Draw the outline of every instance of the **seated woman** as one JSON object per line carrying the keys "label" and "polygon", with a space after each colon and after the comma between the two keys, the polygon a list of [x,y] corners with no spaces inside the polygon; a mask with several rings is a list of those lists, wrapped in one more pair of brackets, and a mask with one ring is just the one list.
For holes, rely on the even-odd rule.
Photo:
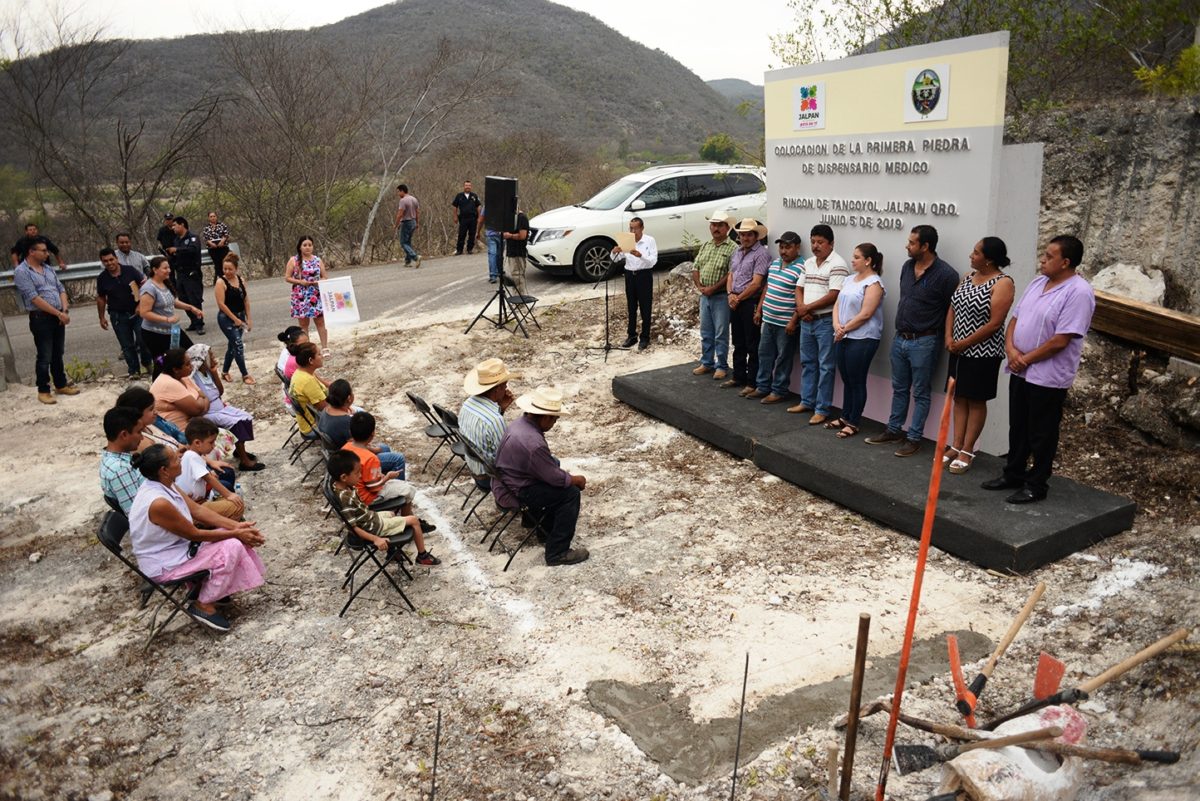
{"label": "seated woman", "polygon": [[[298,326],[290,326],[276,336],[284,344],[276,364],[276,368],[281,371],[285,379],[290,382],[298,367],[295,355],[295,348],[299,345],[310,342],[307,333]],[[285,407],[289,413],[294,413],[291,407],[291,399],[286,389],[284,395]],[[331,382],[319,376],[313,375],[326,388],[331,387]]]}
{"label": "seated woman", "polygon": [[216,370],[216,358],[209,345],[200,343],[192,346],[186,354],[193,367],[192,378],[209,402],[208,410],[203,416],[232,433],[236,439],[235,455],[239,461],[239,469],[246,471],[256,471],[264,469],[265,465],[257,460],[256,456],[245,451],[245,443],[254,440],[253,417],[249,412],[223,402],[224,386]]}
{"label": "seated woman", "polygon": [[[201,506],[179,492],[173,484],[182,472],[179,452],[161,445],[154,445],[133,457],[133,464],[146,477],[134,499],[129,516],[132,549],[142,573],[160,583],[204,570],[210,571],[202,582],[198,596],[187,612],[200,622],[218,631],[225,632],[231,628],[228,620],[217,612],[215,604],[234,593],[255,588],[264,583],[264,565],[253,549],[263,544],[265,538],[252,523],[234,521]],[[192,542],[200,544],[194,556],[190,555]],[[194,520],[213,528],[198,529]]]}
{"label": "seated woman", "polygon": [[[161,371],[149,389],[155,398],[157,412],[168,422],[180,429],[184,428],[192,417],[206,415],[210,409],[210,401],[191,376],[194,371],[192,362],[187,358],[186,352],[180,349],[170,349],[162,356]],[[263,469],[253,466],[258,463],[249,457],[242,441],[237,440],[233,452],[242,470],[252,470]]]}
{"label": "seated woman", "polygon": [[[290,390],[291,396],[319,413],[325,408],[327,395],[326,386],[314,373],[323,365],[323,358],[320,351],[314,343],[306,342],[289,347],[297,362],[297,369],[291,378]],[[317,420],[309,420],[309,415],[300,413],[295,409],[297,427],[302,435],[308,436]]]}
{"label": "seated woman", "polygon": [[[153,445],[158,444],[180,451],[188,445],[183,431],[157,414],[155,396],[141,384],[133,384],[118,396],[115,406],[124,406],[141,412],[142,438],[136,450],[141,452]],[[224,461],[222,454],[215,450],[205,460],[209,466],[216,474],[221,484],[232,491],[235,485],[236,474],[231,464]],[[232,451],[232,435],[223,430],[218,436],[218,451],[222,446],[221,442]]]}

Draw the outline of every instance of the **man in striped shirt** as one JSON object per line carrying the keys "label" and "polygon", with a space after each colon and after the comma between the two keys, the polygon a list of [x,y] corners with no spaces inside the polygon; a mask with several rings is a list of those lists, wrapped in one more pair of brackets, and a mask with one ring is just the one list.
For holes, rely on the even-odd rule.
{"label": "man in striped shirt", "polygon": [[804,282],[797,290],[797,315],[800,320],[800,346],[802,367],[801,386],[801,402],[787,410],[794,413],[815,411],[807,424],[817,425],[827,421],[832,406],[835,364],[834,335],[832,321],[833,306],[849,273],[847,263],[834,249],[834,236],[831,226],[819,223],[810,230],[810,244],[813,255],[804,263]]}
{"label": "man in striped shirt", "polygon": [[787,231],[776,242],[780,256],[769,265],[765,290],[761,295],[754,319],[761,327],[758,362],[757,386],[742,392],[743,398],[761,398],[762,405],[782,402],[788,394],[793,360],[797,344],[796,332],[799,318],[796,312],[797,285],[804,280],[803,263],[800,256],[801,238],[795,232]]}
{"label": "man in striped shirt", "polygon": [[[509,380],[521,376],[509,371],[501,359],[492,358],[482,362],[468,372],[464,380],[464,392],[468,395],[459,412],[459,429],[462,436],[467,439],[478,453],[494,465],[497,450],[506,428],[504,413],[514,401],[514,396],[508,388]],[[478,487],[485,491],[491,490],[487,466],[467,454],[467,463]]]}

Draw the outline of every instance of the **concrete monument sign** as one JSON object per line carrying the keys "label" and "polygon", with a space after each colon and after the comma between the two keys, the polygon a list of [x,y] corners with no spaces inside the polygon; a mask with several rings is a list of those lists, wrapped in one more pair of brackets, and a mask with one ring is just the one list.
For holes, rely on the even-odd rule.
{"label": "concrete monument sign", "polygon": [[[768,213],[771,238],[792,229],[806,239],[813,224],[826,223],[834,229],[837,250],[848,262],[857,243],[873,242],[884,255],[885,334],[872,368],[866,416],[886,421],[891,398],[889,354],[899,292],[899,272],[909,231],[917,224],[932,224],[939,232],[938,254],[963,275],[969,270],[968,254],[983,236],[998,235],[1007,242],[1018,293],[1036,273],[1036,239],[1041,177],[1041,145],[1004,147],[1003,130],[1009,36],[1002,32],[769,72],[765,82]],[[1002,375],[999,398],[989,405],[989,421],[978,446],[984,451],[1002,454],[1007,448],[1007,379]],[[936,392],[925,435],[933,437],[945,396]],[[934,388],[943,388],[947,361],[943,353]],[[799,372],[793,372],[793,388],[798,387]],[[840,403],[840,382],[834,401]]]}

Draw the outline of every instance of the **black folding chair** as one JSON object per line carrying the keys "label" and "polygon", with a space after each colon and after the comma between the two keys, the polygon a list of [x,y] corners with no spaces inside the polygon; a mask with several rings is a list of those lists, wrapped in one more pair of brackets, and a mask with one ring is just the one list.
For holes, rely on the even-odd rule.
{"label": "black folding chair", "polygon": [[301,485],[305,482],[317,466],[326,464],[327,458],[322,437],[326,436],[318,428],[318,412],[308,404],[298,399],[293,395],[289,395],[292,401],[294,415],[297,422],[303,418],[309,428],[309,432],[301,434],[301,440],[294,451],[290,461],[293,465],[307,451],[315,444],[322,444],[318,451],[318,460],[308,467],[301,479]]}
{"label": "black folding chair", "polygon": [[[149,625],[149,635],[142,650],[147,650],[152,642],[172,621],[177,614],[181,613],[203,629],[207,627],[187,613],[187,608],[199,593],[200,583],[209,576],[209,570],[201,570],[173,580],[161,582],[155,581],[141,572],[135,561],[125,556],[122,550],[122,542],[129,529],[128,519],[115,500],[108,496],[104,496],[111,510],[104,514],[97,536],[100,542],[119,560],[143,581],[141,608],[145,608],[155,592],[162,596],[161,600],[152,610]],[[169,604],[172,608],[170,614],[158,623],[159,613]]]}
{"label": "black folding chair", "polygon": [[[281,383],[286,396],[291,400],[290,387],[290,381],[277,365],[273,371]],[[291,426],[289,434],[281,448],[282,449],[287,447],[295,436],[300,432],[293,413],[291,421]]]}
{"label": "black folding chair", "polygon": [[[343,530],[342,543],[351,555],[351,563],[345,574],[342,590],[349,588],[350,595],[339,614],[341,618],[356,598],[377,578],[382,574],[401,597],[410,610],[416,612],[415,608],[408,597],[387,568],[394,563],[411,582],[413,578],[403,563],[410,560],[403,551],[403,546],[414,539],[415,533],[411,527],[406,527],[403,533],[388,537],[389,547],[382,562],[375,546],[359,537],[345,514],[331,481],[322,481],[322,488],[326,499],[341,521]],[[355,588],[354,584],[356,575],[368,563],[374,564],[375,570]]]}
{"label": "black folding chair", "polygon": [[515,294],[516,282],[505,273],[503,280],[506,286],[514,289],[514,294],[507,294],[507,299],[518,325],[523,327],[525,323],[532,322],[540,331],[540,327],[533,310],[539,299],[535,296],[527,294]]}
{"label": "black folding chair", "polygon": [[[486,498],[490,492],[479,487],[475,480],[476,476],[470,469],[469,463],[467,468],[472,478],[470,489],[466,494],[460,509],[465,509],[476,491],[481,494],[464,517],[464,524],[468,522],[473,515],[485,529],[490,527],[477,512],[478,507]],[[459,431],[459,438],[466,452],[467,457],[482,465],[484,469],[483,477],[487,477],[490,481],[495,473],[495,469],[490,460],[479,451],[471,440]]]}
{"label": "black folding chair", "polygon": [[449,432],[451,447],[451,455],[433,482],[435,487],[439,482],[442,476],[457,457],[462,463],[450,479],[445,489],[444,494],[448,493],[451,486],[467,467],[466,458],[466,450],[458,426],[458,415],[434,402],[432,407],[444,429]]}
{"label": "black folding chair", "polygon": [[409,391],[406,395],[426,420],[428,424],[424,430],[425,436],[438,440],[438,444],[420,470],[424,471],[443,446],[448,444],[452,445],[451,433],[435,416],[427,402],[422,398]]}

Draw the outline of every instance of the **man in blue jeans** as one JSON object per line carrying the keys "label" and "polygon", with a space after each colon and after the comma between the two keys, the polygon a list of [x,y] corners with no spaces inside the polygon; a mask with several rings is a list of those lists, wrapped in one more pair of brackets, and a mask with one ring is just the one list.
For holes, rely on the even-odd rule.
{"label": "man in blue jeans", "polygon": [[[942,347],[945,319],[952,296],[960,280],[956,270],[936,255],[937,229],[928,225],[918,225],[911,230],[906,248],[909,258],[901,267],[899,300],[896,318],[896,331],[890,354],[893,394],[889,420],[885,431],[864,441],[872,445],[901,443],[894,455],[902,458],[918,453],[931,401],[931,382]],[[907,416],[910,394],[913,399],[913,413],[908,432],[904,433],[904,423]]]}
{"label": "man in blue jeans", "polygon": [[797,287],[804,279],[803,262],[800,256],[801,238],[795,232],[787,231],[776,242],[780,256],[769,265],[765,290],[761,293],[752,319],[761,326],[757,363],[758,367],[756,382],[749,391],[741,394],[749,399],[761,398],[760,404],[772,404],[781,402],[787,397],[796,347],[796,333],[799,319],[796,313]]}
{"label": "man in blue jeans", "polygon": [[421,255],[413,248],[412,239],[415,231],[419,224],[419,204],[416,198],[408,192],[407,184],[401,184],[397,186],[398,204],[395,223],[405,255],[405,266],[421,267]]}
{"label": "man in blue jeans", "polygon": [[502,235],[500,231],[489,229],[486,225],[486,207],[481,207],[477,224],[476,239],[483,237],[486,243],[488,262],[489,283],[497,283],[501,272],[501,266],[504,256]]}
{"label": "man in blue jeans", "polygon": [[112,329],[118,340],[127,366],[129,379],[136,378],[142,365],[150,372],[153,356],[141,346],[139,332],[141,321],[137,311],[140,286],[145,279],[145,275],[133,267],[121,265],[113,248],[103,248],[98,254],[104,269],[98,275],[96,281],[96,301],[101,329],[107,330],[111,320]]}
{"label": "man in blue jeans", "polygon": [[807,424],[818,425],[827,421],[832,405],[835,366],[834,335],[832,321],[833,307],[849,271],[846,261],[834,250],[834,236],[831,226],[819,223],[810,230],[810,245],[813,255],[805,261],[803,282],[796,289],[796,314],[800,320],[801,382],[801,402],[787,410],[793,413],[814,412]]}
{"label": "man in blue jeans", "polygon": [[728,214],[715,214],[707,220],[711,239],[700,246],[694,259],[692,275],[693,284],[699,295],[699,309],[702,351],[700,365],[693,370],[693,375],[702,376],[718,372],[723,380],[727,376],[730,321],[730,310],[727,293],[727,280],[731,259],[737,246],[728,237],[734,221]]}

